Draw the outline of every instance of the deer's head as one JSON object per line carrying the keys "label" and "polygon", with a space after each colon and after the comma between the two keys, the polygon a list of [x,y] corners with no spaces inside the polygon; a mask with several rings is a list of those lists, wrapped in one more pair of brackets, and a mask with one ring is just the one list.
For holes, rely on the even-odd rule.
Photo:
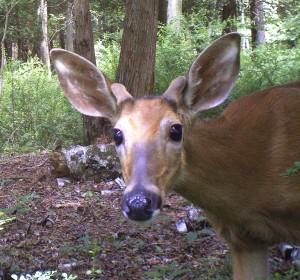
{"label": "deer's head", "polygon": [[205,49],[194,61],[186,77],[179,77],[172,81],[169,87],[161,97],[148,97],[136,99],[129,93],[123,85],[111,82],[91,63],[85,59],[73,53],[59,49],[51,50],[51,56],[62,88],[67,98],[78,111],[84,114],[97,117],[104,117],[110,119],[114,127],[114,139],[123,170],[123,175],[127,186],[124,193],[122,205],[125,216],[136,221],[146,221],[158,214],[168,193],[176,180],[180,180],[181,172],[185,164],[184,139],[198,112],[216,106],[224,101],[230,93],[239,71],[240,35],[233,33],[219,39]]}

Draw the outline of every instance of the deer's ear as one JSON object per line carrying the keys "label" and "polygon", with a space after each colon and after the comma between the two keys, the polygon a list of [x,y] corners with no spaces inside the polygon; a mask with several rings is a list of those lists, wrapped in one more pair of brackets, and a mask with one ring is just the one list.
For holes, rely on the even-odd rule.
{"label": "deer's ear", "polygon": [[80,112],[87,115],[98,117],[105,117],[110,119],[114,116],[118,103],[118,99],[124,99],[122,91],[117,98],[111,91],[111,81],[106,77],[90,62],[77,54],[61,49],[53,49],[51,52],[51,57],[62,89],[71,104]]}
{"label": "deer's ear", "polygon": [[240,67],[240,35],[237,33],[231,33],[220,38],[207,47],[196,59],[193,63],[189,71],[187,78],[187,86],[183,95],[185,105],[191,108],[196,112],[214,107],[222,103],[228,96],[237,78]]}

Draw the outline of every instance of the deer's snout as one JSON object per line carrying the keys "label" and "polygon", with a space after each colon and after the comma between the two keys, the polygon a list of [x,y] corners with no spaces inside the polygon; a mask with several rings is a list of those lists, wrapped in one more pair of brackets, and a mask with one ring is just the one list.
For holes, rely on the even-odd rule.
{"label": "deer's snout", "polygon": [[158,196],[155,194],[151,194],[137,193],[133,192],[133,193],[126,194],[124,195],[122,204],[123,210],[124,215],[128,218],[134,221],[147,221],[151,219],[159,213],[162,206],[162,199]]}

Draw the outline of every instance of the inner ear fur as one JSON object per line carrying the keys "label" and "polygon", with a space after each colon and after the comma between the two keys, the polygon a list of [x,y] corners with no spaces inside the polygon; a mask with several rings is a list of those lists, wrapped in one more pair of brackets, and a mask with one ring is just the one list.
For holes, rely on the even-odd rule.
{"label": "inner ear fur", "polygon": [[228,96],[237,78],[240,67],[240,35],[237,33],[231,33],[226,35],[215,41],[200,53],[200,54],[193,63],[189,71],[187,78],[188,82],[184,94],[184,102],[187,106],[192,108],[196,112],[208,109],[216,106],[222,103]]}
{"label": "inner ear fur", "polygon": [[115,98],[112,94],[110,88],[112,83],[105,75],[100,72],[94,64],[82,57],[74,53],[61,49],[53,49],[51,52],[51,56],[62,90],[70,102],[77,110],[83,114],[98,117],[112,118],[116,110],[117,103]]}

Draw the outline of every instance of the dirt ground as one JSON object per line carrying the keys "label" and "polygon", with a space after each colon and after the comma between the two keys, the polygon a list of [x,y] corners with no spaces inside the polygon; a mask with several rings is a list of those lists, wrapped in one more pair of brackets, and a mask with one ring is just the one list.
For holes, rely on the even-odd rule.
{"label": "dirt ground", "polygon": [[[42,152],[35,154],[0,155],[0,213],[5,211],[6,217],[14,218],[0,227],[0,279],[10,279],[10,273],[32,273],[36,271],[55,270],[85,279],[230,279],[230,264],[228,247],[210,228],[208,223],[200,214],[200,219],[188,226],[190,233],[180,233],[176,228],[176,221],[181,218],[187,219],[187,215],[192,207],[188,202],[173,193],[169,197],[161,215],[150,225],[141,227],[123,218],[120,203],[123,191],[116,183],[110,182],[95,183],[91,182],[71,182],[63,186],[59,186],[56,179],[50,172],[49,153]],[[271,265],[275,271],[285,271],[291,269],[291,264],[281,259],[275,247],[272,250]],[[4,219],[2,214],[0,221]]]}

